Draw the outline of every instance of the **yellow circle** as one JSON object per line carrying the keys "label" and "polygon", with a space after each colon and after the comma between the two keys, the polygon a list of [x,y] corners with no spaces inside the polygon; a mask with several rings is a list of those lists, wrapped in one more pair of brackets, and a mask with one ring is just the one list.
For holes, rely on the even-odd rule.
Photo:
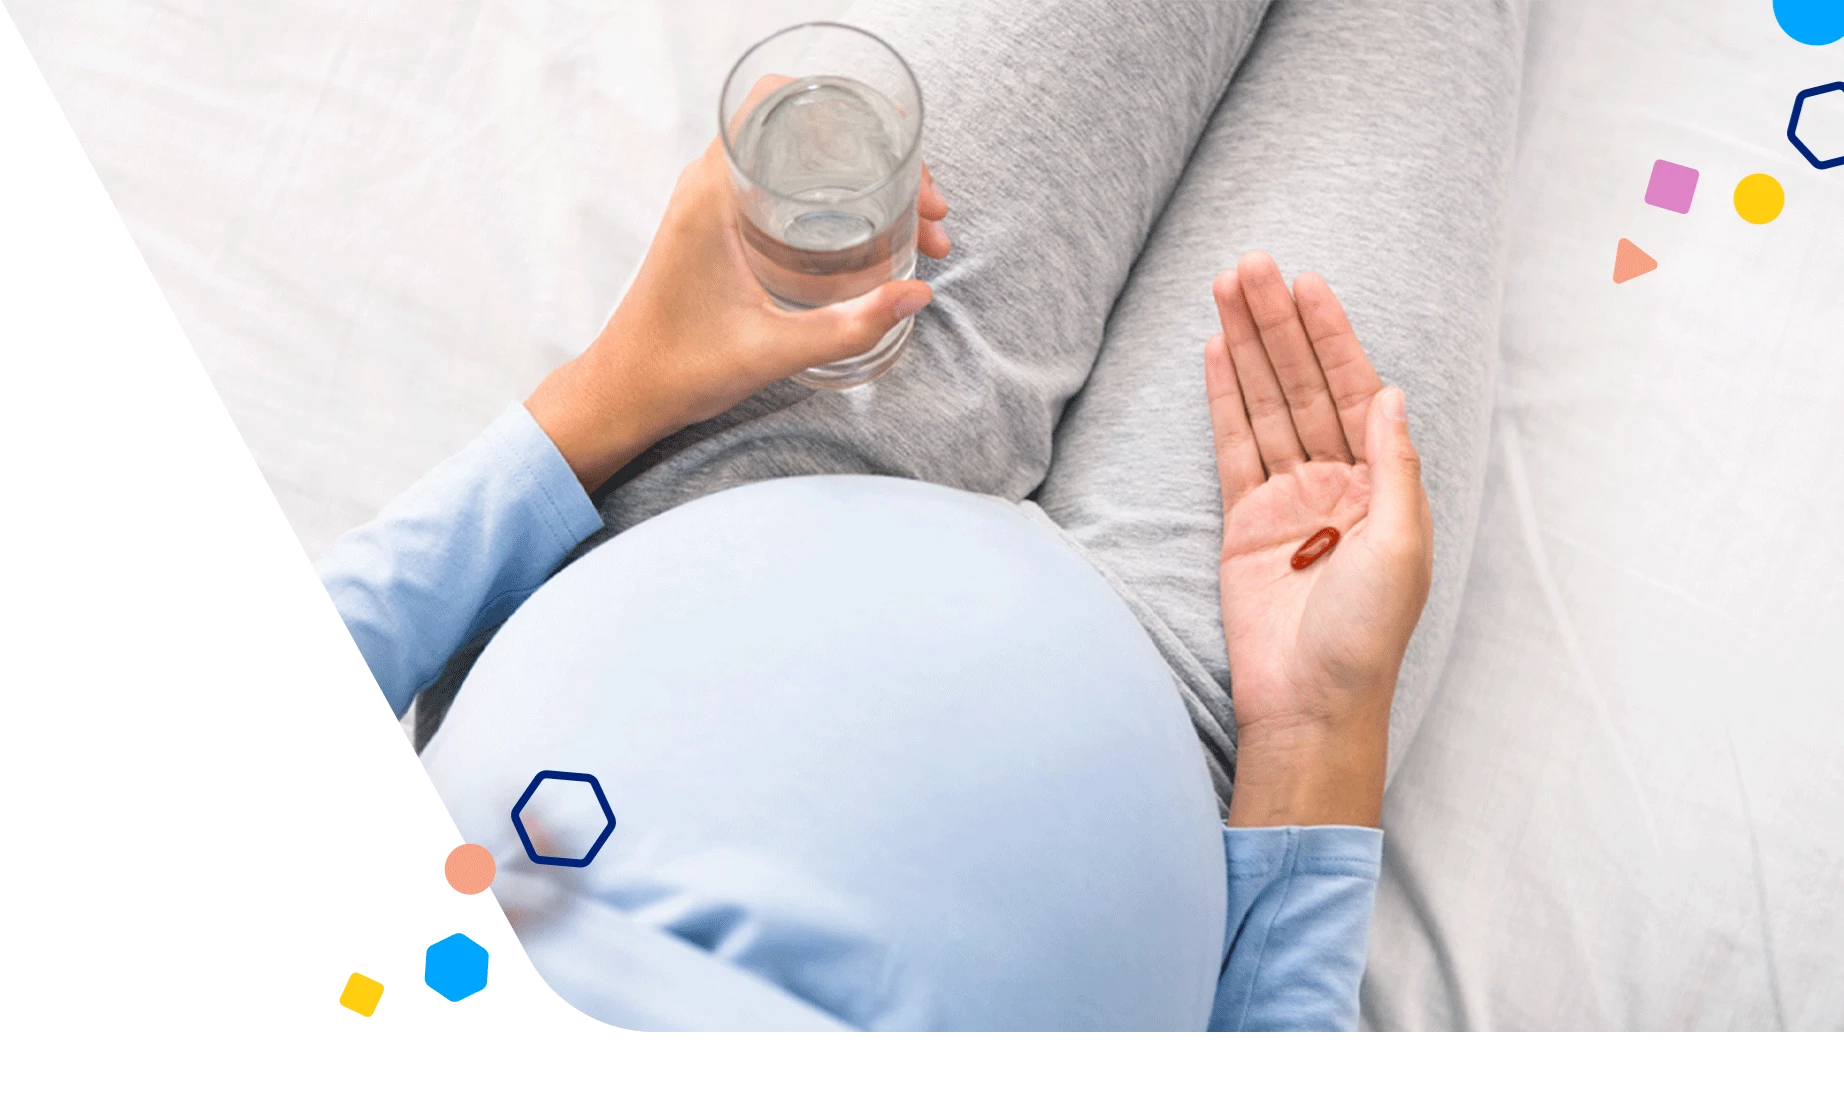
{"label": "yellow circle", "polygon": [[1743,178],[1736,187],[1733,197],[1734,208],[1744,220],[1757,225],[1771,222],[1779,216],[1784,206],[1785,196],[1783,188],[1778,180],[1770,175],[1758,173]]}

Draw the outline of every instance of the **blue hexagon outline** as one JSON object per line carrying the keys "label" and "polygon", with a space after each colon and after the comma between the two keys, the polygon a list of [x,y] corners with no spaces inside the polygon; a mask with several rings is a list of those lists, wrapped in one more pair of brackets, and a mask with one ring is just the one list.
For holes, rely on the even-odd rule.
{"label": "blue hexagon outline", "polygon": [[[458,932],[437,941],[425,949],[424,984],[451,1002],[458,1002],[484,990],[488,982],[490,954],[483,946],[463,933]],[[479,954],[480,975],[478,984],[457,996],[452,996],[431,981],[431,963],[435,958],[437,950],[445,948],[449,951],[459,949],[463,944]],[[442,961],[445,968],[456,961],[445,952]]]}
{"label": "blue hexagon outline", "polygon": [[1834,92],[1844,93],[1844,81],[1838,81],[1802,90],[1796,97],[1786,134],[1791,143],[1807,160],[1814,167],[1822,170],[1844,165],[1844,153],[1835,158],[1820,160],[1798,136],[1797,130],[1804,103],[1811,97],[1825,93]]}
{"label": "blue hexagon outline", "polygon": [[[544,770],[535,776],[512,810],[511,820],[529,858],[536,864],[581,868],[589,865],[615,829],[616,818],[596,777],[592,774],[549,770]],[[606,819],[604,830],[582,858],[552,857],[538,853],[520,817],[520,813],[534,795],[539,785],[546,779],[571,780],[589,784]]]}

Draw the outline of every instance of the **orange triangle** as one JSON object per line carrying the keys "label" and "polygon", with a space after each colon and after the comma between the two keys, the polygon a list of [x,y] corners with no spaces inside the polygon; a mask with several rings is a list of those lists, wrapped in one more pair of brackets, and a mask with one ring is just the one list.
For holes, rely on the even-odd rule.
{"label": "orange triangle", "polygon": [[1629,240],[1622,237],[1618,243],[1613,276],[1613,281],[1618,284],[1657,269],[1657,261]]}

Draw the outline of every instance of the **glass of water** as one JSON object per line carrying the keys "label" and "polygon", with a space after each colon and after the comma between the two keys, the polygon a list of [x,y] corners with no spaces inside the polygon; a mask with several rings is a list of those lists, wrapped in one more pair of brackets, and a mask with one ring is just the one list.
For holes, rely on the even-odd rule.
{"label": "glass of water", "polygon": [[[755,276],[778,305],[794,311],[854,298],[888,281],[913,278],[923,112],[920,90],[906,62],[876,35],[841,24],[816,21],[788,28],[751,47],[732,68],[721,95],[719,121],[738,207],[744,252]],[[914,324],[908,316],[863,356],[802,371],[794,379],[812,387],[845,389],[872,381],[898,361]]]}

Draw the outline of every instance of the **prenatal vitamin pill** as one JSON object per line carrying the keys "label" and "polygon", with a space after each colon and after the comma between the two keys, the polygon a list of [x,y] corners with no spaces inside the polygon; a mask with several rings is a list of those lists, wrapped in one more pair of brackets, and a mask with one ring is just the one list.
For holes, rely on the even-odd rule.
{"label": "prenatal vitamin pill", "polygon": [[1296,570],[1302,570],[1308,567],[1330,551],[1339,541],[1341,534],[1337,529],[1329,526],[1313,534],[1291,557],[1291,567]]}

